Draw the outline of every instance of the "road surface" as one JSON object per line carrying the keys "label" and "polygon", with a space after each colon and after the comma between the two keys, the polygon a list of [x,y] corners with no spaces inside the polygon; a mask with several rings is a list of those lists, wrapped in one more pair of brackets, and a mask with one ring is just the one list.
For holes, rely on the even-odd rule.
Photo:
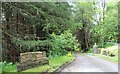
{"label": "road surface", "polygon": [[109,61],[107,61],[105,60],[91,55],[85,54],[79,55],[81,54],[76,54],[76,60],[72,62],[72,63],[67,66],[62,70],[59,72],[118,72],[118,64],[117,63],[113,63]]}

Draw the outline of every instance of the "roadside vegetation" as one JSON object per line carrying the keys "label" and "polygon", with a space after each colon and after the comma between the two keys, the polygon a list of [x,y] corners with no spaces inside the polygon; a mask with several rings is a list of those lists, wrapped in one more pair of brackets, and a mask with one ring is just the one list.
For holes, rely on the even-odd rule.
{"label": "roadside vegetation", "polygon": [[[101,54],[102,53],[97,54],[93,54],[93,48],[89,48],[91,49],[86,53],[88,53],[95,56],[99,57],[112,62],[118,63],[118,46],[113,43],[108,43],[108,42],[104,44],[103,47],[105,50],[103,51],[110,51],[108,53],[106,52]],[[106,55],[104,54],[106,53]],[[101,50],[101,52],[102,52],[102,51]]]}
{"label": "roadside vegetation", "polygon": [[109,56],[98,54],[93,54],[93,55],[104,59],[115,63],[118,63],[118,56],[111,57]]}
{"label": "roadside vegetation", "polygon": [[[49,58],[49,63],[50,64],[44,65],[30,69],[28,69],[24,71],[21,72],[52,72],[59,68],[60,66],[64,64],[73,60],[74,59],[76,58],[72,55],[64,55],[66,56],[62,56],[51,58]],[[2,72],[17,72],[16,64],[4,62],[2,63],[1,61],[0,66],[1,64],[0,69],[3,71],[0,71],[0,72],[4,71]]]}
{"label": "roadside vegetation", "polygon": [[73,54],[75,52],[85,52],[92,53],[93,49],[92,48],[95,42],[97,44],[99,48],[103,48],[107,50],[110,50],[108,56],[105,56],[105,57],[101,54],[95,55],[98,56],[103,57],[106,59],[113,58],[114,61],[117,61],[118,54],[118,50],[116,50],[116,46],[114,44],[108,43],[106,42],[118,42],[118,28],[117,30],[118,24],[118,15],[117,6],[120,7],[120,3],[113,3],[105,2],[105,0],[101,0],[103,1],[87,2],[88,1],[82,2],[31,2],[4,2],[2,3],[2,7],[0,7],[2,19],[2,37],[3,35],[2,42],[2,51],[3,61],[7,61],[5,62],[0,62],[0,67],[1,71],[6,72],[15,71],[16,73],[16,63],[19,62],[19,58],[21,53],[32,52],[41,51],[45,51],[48,59],[49,59],[49,65],[46,65],[23,71],[26,72],[42,72],[47,70],[50,72],[52,72],[63,64],[75,58]]}
{"label": "roadside vegetation", "polygon": [[70,57],[66,55],[67,56],[62,56],[51,58],[49,60],[49,65],[42,66],[30,69],[23,71],[24,72],[45,72],[45,71],[49,72],[53,72],[61,66],[66,63],[73,60],[74,59],[76,58],[73,56]]}

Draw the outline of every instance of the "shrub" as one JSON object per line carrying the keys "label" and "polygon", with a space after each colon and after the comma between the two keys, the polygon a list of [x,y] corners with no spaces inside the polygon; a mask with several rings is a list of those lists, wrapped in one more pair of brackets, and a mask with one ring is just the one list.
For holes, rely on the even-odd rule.
{"label": "shrub", "polygon": [[90,48],[88,52],[87,50],[87,53],[92,53],[93,52],[93,48]]}
{"label": "shrub", "polygon": [[55,35],[57,34],[53,33],[50,35],[52,48],[51,48],[50,52],[50,56],[56,56],[63,55],[67,54],[67,51],[72,51],[80,49],[80,46],[75,37],[73,36],[71,31],[69,30],[65,31],[63,31],[65,32],[59,35]]}
{"label": "shrub", "polygon": [[108,48],[106,47],[114,46],[116,44],[110,43],[104,43],[103,48]]}
{"label": "shrub", "polygon": [[73,56],[72,52],[68,52],[67,56],[72,57]]}
{"label": "shrub", "polygon": [[2,70],[2,72],[9,72],[16,69],[16,65],[11,62],[7,63],[5,60],[4,62],[0,62],[0,67]]}
{"label": "shrub", "polygon": [[[103,44],[103,48],[108,48],[106,47],[114,46],[116,44],[106,42]],[[99,43],[98,48],[102,48],[101,43],[100,45]]]}

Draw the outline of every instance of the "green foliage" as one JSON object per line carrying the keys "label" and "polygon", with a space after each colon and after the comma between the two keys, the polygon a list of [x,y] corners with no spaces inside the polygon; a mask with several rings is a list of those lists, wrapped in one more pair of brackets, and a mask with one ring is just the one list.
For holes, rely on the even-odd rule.
{"label": "green foliage", "polygon": [[0,62],[0,68],[2,72],[9,72],[16,69],[16,65],[11,62],[7,63],[5,60],[4,62]]}
{"label": "green foliage", "polygon": [[116,45],[112,43],[104,43],[103,48],[105,48],[110,47]]}
{"label": "green foliage", "polygon": [[39,51],[43,51],[41,50],[47,51],[48,50],[50,45],[49,44],[50,41],[48,39],[46,40],[36,40],[38,41],[34,40],[24,40],[17,37],[15,37],[11,39],[13,43],[17,45],[19,48],[21,53],[22,51],[23,53],[26,52]]}
{"label": "green foliage", "polygon": [[50,57],[53,56],[58,56],[66,54],[68,52],[66,50],[62,48],[64,44],[64,40],[62,40],[62,38],[60,36],[53,33],[52,33],[50,37],[51,37],[51,43],[52,47],[49,51],[50,55]]}
{"label": "green foliage", "polygon": [[118,55],[118,49],[115,50],[111,51],[110,51],[108,55],[112,57],[113,55],[113,57],[117,57]]}
{"label": "green foliage", "polygon": [[40,51],[44,49],[46,49],[44,50],[49,52],[47,53],[49,56],[50,57],[59,56],[67,54],[67,51],[72,51],[76,50],[79,51],[80,50],[80,46],[78,42],[74,36],[72,35],[72,31],[68,30],[67,31],[63,31],[65,32],[59,35],[55,35],[57,34],[53,33],[49,36],[51,37],[46,40],[36,40],[38,41],[32,40],[28,40],[28,41],[20,39],[15,37],[12,39],[14,43],[15,42],[17,45],[21,45],[22,47],[23,48],[19,50],[22,52],[29,52],[32,48],[32,51]]}
{"label": "green foliage", "polygon": [[69,30],[65,31],[63,31],[65,32],[59,35],[55,35],[57,34],[53,33],[49,36],[51,37],[52,49],[50,51],[50,55],[62,55],[67,53],[67,51],[69,51],[80,50],[80,46],[75,37],[73,36],[71,31]]}
{"label": "green foliage", "polygon": [[[103,15],[104,20],[103,21],[99,21],[98,24],[94,25],[91,29],[91,31],[93,34],[94,38],[94,42],[96,42],[100,44],[102,44],[101,40],[102,41],[103,40],[105,42],[109,42],[109,41],[113,42],[117,42],[118,34],[118,14],[117,7],[117,3],[113,3],[109,2],[110,3],[106,3],[106,10],[104,12],[104,17]],[[102,10],[101,13],[103,13]]]}
{"label": "green foliage", "polygon": [[49,72],[52,72],[58,68],[62,65],[69,61],[73,60],[75,57],[74,56],[70,57],[65,55],[65,56],[56,57],[49,59],[49,63],[50,67]]}
{"label": "green foliage", "polygon": [[104,43],[102,47],[101,44],[98,44],[98,48],[107,48],[115,45],[116,44],[105,42]]}
{"label": "green foliage", "polygon": [[93,53],[93,48],[91,48],[86,52],[89,53]]}
{"label": "green foliage", "polygon": [[73,59],[75,58],[73,57],[64,56],[60,56],[58,57],[54,57],[49,59],[49,65],[45,65],[38,67],[30,69],[23,71],[24,72],[43,72],[47,70],[49,71],[47,72],[52,72],[58,68],[65,63],[72,60]]}
{"label": "green foliage", "polygon": [[[48,66],[50,65],[42,65],[44,66],[40,66],[35,68],[28,69],[24,71],[21,72],[43,72],[44,72],[51,67]],[[39,73],[35,73],[37,74]]]}
{"label": "green foliage", "polygon": [[93,55],[104,59],[112,62],[118,63],[118,56],[112,57],[99,54],[95,54]]}
{"label": "green foliage", "polygon": [[[65,55],[65,56],[54,57],[49,59],[49,65],[44,65],[34,68],[28,69],[24,71],[21,72],[44,72],[48,70],[50,71],[48,72],[52,72],[58,68],[65,63],[74,59],[76,57],[71,56],[73,57],[69,57]],[[17,69],[15,64],[4,62],[0,62],[0,68],[1,72],[17,72]]]}
{"label": "green foliage", "polygon": [[[22,71],[22,72],[44,72],[46,71],[49,70],[49,72],[52,72],[61,66],[61,65],[65,64],[67,62],[73,60],[75,57],[72,56],[72,57],[69,57],[65,55],[65,56],[54,57],[49,59],[49,65],[43,65],[35,68],[27,69],[28,70]],[[14,67],[15,65],[13,65],[12,70],[10,66],[8,68],[4,68],[4,72],[17,72],[17,68],[16,67]],[[38,73],[35,73],[35,74],[38,74]],[[1,65],[1,64],[0,64]],[[12,65],[11,66],[12,66]],[[1,66],[0,66],[1,67]]]}
{"label": "green foliage", "polygon": [[83,51],[84,50],[88,50],[90,45],[92,45],[93,41],[92,32],[90,32],[91,28],[92,28],[94,19],[93,20],[94,16],[93,18],[94,14],[94,11],[93,2],[89,2],[85,1],[87,2],[83,1],[85,2],[79,2],[75,3],[74,10],[74,16],[75,14],[74,19],[74,25],[77,26],[77,30],[74,30],[78,32],[77,35],[78,36],[80,36],[76,38],[78,38],[80,43],[81,43]]}
{"label": "green foliage", "polygon": [[94,12],[93,11],[94,9],[92,5],[93,5],[92,2],[86,2],[88,1],[84,2],[76,3],[75,9],[76,13],[75,11],[75,18],[74,16],[75,20],[75,23],[79,23],[79,26],[78,27],[80,28],[84,26],[80,26],[84,24],[83,23],[87,24],[85,25],[92,24],[93,14]]}
{"label": "green foliage", "polygon": [[32,51],[40,51],[44,49],[46,49],[44,50],[49,52],[47,53],[49,56],[50,57],[59,56],[67,54],[67,51],[71,51],[78,50],[76,51],[80,50],[80,46],[78,42],[74,36],[72,35],[72,31],[68,30],[67,31],[63,31],[65,32],[59,35],[55,35],[57,34],[53,33],[49,36],[51,37],[46,40],[40,40],[34,41],[36,40],[28,40],[28,41],[17,38],[14,37],[13,39],[13,43],[14,41],[17,45],[21,45],[23,48],[19,50],[22,52],[29,52],[32,48]]}
{"label": "green foliage", "polygon": [[[117,42],[118,30],[118,8],[117,10],[118,6],[117,8],[117,3],[108,3],[107,6],[106,14],[105,19],[104,23],[105,21],[105,28],[104,29],[106,42],[107,41]],[[112,12],[112,13],[111,14],[111,12]]]}
{"label": "green foliage", "polygon": [[[69,29],[72,24],[71,15],[72,17],[71,12],[71,8],[67,2],[41,2],[35,3],[37,2],[27,2],[19,3],[13,2],[15,3],[2,3],[3,5],[2,4],[4,11],[3,9],[3,14],[4,12],[6,16],[5,18],[6,20],[11,17],[6,15],[9,15],[7,14],[14,16],[14,18],[17,13],[18,15],[20,20],[19,21],[21,22],[19,27],[23,27],[19,30],[22,34],[26,32],[29,33],[31,32],[29,30],[25,30],[25,28],[29,28],[33,26],[40,27],[41,27],[41,30],[46,31],[44,32],[49,33],[49,30],[53,30],[51,31],[59,34],[63,32],[62,31],[66,30],[68,27]],[[10,21],[13,22],[15,22],[15,20]],[[14,27],[13,29],[15,29]],[[12,13],[9,13],[10,12]],[[25,25],[22,25],[23,24]]]}
{"label": "green foliage", "polygon": [[67,56],[72,57],[73,56],[72,52],[68,52]]}

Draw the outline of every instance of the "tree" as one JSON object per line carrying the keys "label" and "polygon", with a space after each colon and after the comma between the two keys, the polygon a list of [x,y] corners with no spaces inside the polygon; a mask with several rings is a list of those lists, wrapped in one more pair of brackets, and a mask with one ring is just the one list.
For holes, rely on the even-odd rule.
{"label": "tree", "polygon": [[89,48],[90,42],[89,38],[90,40],[90,29],[89,31],[90,26],[92,23],[93,16],[92,18],[93,14],[93,6],[91,5],[94,5],[90,2],[79,2],[81,3],[76,3],[76,5],[75,10],[76,8],[75,14],[75,18],[74,16],[75,20],[75,24],[79,25],[78,26],[76,33],[78,39],[80,43],[83,50],[87,51]]}
{"label": "tree", "polygon": [[[110,42],[108,41],[116,42],[117,40],[118,31],[116,30],[118,30],[117,27],[118,26],[117,21],[118,17],[117,19],[117,7],[116,3],[106,3],[106,7],[104,11],[104,15],[100,21],[98,22],[100,23],[98,23],[91,29],[94,34],[95,43],[96,42],[100,44],[100,46],[103,46],[104,42]],[[102,10],[101,12],[103,12]],[[111,13],[112,12],[114,13]]]}
{"label": "tree", "polygon": [[[2,11],[4,15],[4,19],[6,20],[2,20],[4,25],[3,27],[3,31],[4,43],[3,48],[5,49],[5,54],[9,59],[9,55],[11,57],[15,57],[16,55],[13,56],[12,53],[13,51],[16,51],[17,48],[19,52],[19,44],[18,46],[17,42],[11,41],[15,39],[14,38],[18,40],[20,39],[23,40],[26,35],[26,34],[30,34],[34,35],[34,34],[39,37],[47,37],[53,32],[57,34],[61,34],[63,31],[69,29],[72,24],[71,18],[71,14],[70,7],[67,2],[63,3],[54,2],[56,3],[49,2],[51,3],[45,2],[34,3],[26,2],[21,3],[13,2],[4,2],[6,3],[2,3]],[[9,50],[11,53],[7,54],[6,53]],[[14,48],[11,48],[12,47]]]}

